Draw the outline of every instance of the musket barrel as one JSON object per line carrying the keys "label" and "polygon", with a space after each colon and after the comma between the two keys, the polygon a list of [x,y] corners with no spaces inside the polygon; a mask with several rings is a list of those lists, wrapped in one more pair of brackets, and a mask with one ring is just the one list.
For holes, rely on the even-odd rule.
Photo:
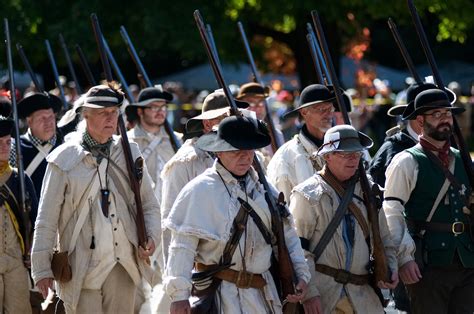
{"label": "musket barrel", "polygon": [[66,42],[62,34],[59,34],[59,40],[65,56],[66,62],[73,80],[75,83],[75,89],[80,96],[83,92],[78,79],[71,59]]}
{"label": "musket barrel", "polygon": [[75,49],[79,57],[80,62],[83,70],[86,76],[88,82],[90,86],[94,86],[98,84],[97,83],[91,70],[86,57],[85,56],[81,48],[78,44],[75,44]]}
{"label": "musket barrel", "polygon": [[23,256],[25,261],[29,261],[30,243],[30,232],[31,228],[28,210],[26,203],[26,197],[25,178],[21,148],[18,111],[17,105],[16,92],[11,46],[10,33],[8,19],[4,18],[4,27],[6,48],[9,78],[10,84],[10,95],[12,106],[12,115],[15,122],[14,125],[15,135],[14,133],[15,140],[16,158],[16,162],[19,180],[19,188],[20,194],[19,205],[25,231],[23,242],[24,241],[25,250]]}
{"label": "musket barrel", "polygon": [[316,52],[314,38],[312,34],[308,33],[306,36],[308,43],[315,70],[317,77],[317,83],[321,84],[325,84],[324,80],[317,54]]}
{"label": "musket barrel", "polygon": [[21,44],[17,43],[16,46],[19,53],[19,55],[26,69],[30,75],[30,77],[34,84],[38,92],[44,92],[44,90],[40,84],[38,79],[31,66],[27,58],[23,48]]}
{"label": "musket barrel", "polygon": [[60,97],[65,111],[68,110],[68,105],[65,96],[63,87],[61,84],[58,71],[54,57],[49,40],[45,40],[45,45],[47,50],[47,54],[51,64],[55,81],[60,93]]}
{"label": "musket barrel", "polygon": [[409,70],[411,75],[417,83],[422,85],[423,81],[417,72],[413,62],[400,35],[398,31],[398,29],[394,21],[390,18],[388,19],[388,23],[389,29],[390,29],[396,43]]}

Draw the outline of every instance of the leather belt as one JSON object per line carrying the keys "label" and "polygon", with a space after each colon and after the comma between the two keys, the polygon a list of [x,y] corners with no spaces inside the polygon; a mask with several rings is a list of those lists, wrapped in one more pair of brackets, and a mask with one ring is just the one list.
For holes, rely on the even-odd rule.
{"label": "leather belt", "polygon": [[447,223],[429,222],[422,221],[408,220],[407,223],[409,227],[414,227],[414,229],[418,231],[423,230],[431,231],[436,232],[447,232],[452,233],[456,236],[464,233],[465,232],[469,232],[471,228],[470,224],[466,224],[462,222]]}
{"label": "leather belt", "polygon": [[[261,274],[254,274],[249,272],[241,271],[237,271],[230,269],[225,269],[217,272],[213,275],[213,277],[229,282],[234,283],[238,288],[245,289],[252,288],[261,289],[267,284],[265,280]],[[218,265],[205,265],[201,263],[195,263],[195,269],[200,272],[208,271],[214,269]]]}
{"label": "leather belt", "polygon": [[365,285],[369,283],[369,274],[363,275],[358,275],[342,269],[337,269],[326,265],[320,264],[315,264],[315,270],[326,275],[333,277],[335,281],[344,285],[350,283],[356,285],[361,285],[359,286]]}

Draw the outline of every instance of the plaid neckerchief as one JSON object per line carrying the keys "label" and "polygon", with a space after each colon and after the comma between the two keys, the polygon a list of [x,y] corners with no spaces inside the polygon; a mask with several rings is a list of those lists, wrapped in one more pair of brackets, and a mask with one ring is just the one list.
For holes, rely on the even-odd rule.
{"label": "plaid neckerchief", "polygon": [[31,133],[31,129],[28,129],[27,134],[28,139],[31,141],[33,145],[38,146],[42,146],[49,143],[50,144],[54,147],[56,143],[57,139],[56,133],[51,139],[50,139],[46,141],[42,141],[42,140],[36,137]]}
{"label": "plaid neckerchief", "polygon": [[104,156],[105,157],[109,155],[110,147],[111,144],[113,140],[112,137],[105,143],[102,144],[93,139],[87,131],[86,130],[83,134],[82,141],[82,146],[87,150],[91,152],[94,157],[96,157],[97,162],[99,165]]}

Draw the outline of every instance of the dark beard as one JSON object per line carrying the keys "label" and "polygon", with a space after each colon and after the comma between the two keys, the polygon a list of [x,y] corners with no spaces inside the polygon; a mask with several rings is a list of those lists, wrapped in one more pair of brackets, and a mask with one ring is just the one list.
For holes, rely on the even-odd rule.
{"label": "dark beard", "polygon": [[[452,134],[452,126],[448,123],[444,123],[435,128],[433,125],[425,121],[424,126],[424,133],[435,140],[440,141],[445,141],[449,139]],[[448,129],[443,131],[439,130],[441,127],[445,127],[445,125]]]}

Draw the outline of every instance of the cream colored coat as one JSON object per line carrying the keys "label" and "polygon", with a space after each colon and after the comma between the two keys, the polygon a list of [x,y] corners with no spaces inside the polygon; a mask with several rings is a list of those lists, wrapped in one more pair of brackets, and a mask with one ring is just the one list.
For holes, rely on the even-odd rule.
{"label": "cream colored coat", "polygon": [[[62,145],[56,149],[47,157],[48,165],[45,176],[39,206],[34,235],[32,251],[32,276],[35,282],[45,278],[52,278],[51,261],[54,246],[57,238],[60,252],[68,250],[75,225],[79,215],[79,208],[82,198],[88,195],[97,166],[96,160],[90,152],[84,150],[77,138]],[[125,161],[120,139],[115,136],[111,146],[109,172],[109,190],[114,193],[118,217],[123,225],[128,239],[137,252],[138,242],[135,221],[132,213],[135,209],[134,195],[129,185]],[[78,237],[74,251],[68,253],[73,277],[69,283],[58,283],[57,288],[60,298],[72,308],[76,307],[85,275],[92,255],[90,247],[92,234],[92,226],[91,219],[86,219]],[[156,245],[160,240],[160,210],[152,188],[152,182],[145,166],[141,186],[141,196],[144,213],[144,219],[148,236],[152,238]],[[137,265],[141,273],[148,281],[154,285],[153,270],[135,255]],[[137,143],[130,143],[133,159],[139,158],[140,154]],[[118,184],[117,179],[124,188],[117,189]],[[102,209],[92,206],[91,211]]]}
{"label": "cream colored coat", "polygon": [[[169,137],[163,127],[161,127],[159,133],[155,136],[158,138],[159,142],[145,160],[148,171],[153,181],[156,194],[159,203],[161,203],[162,184],[161,173],[165,165],[175,153],[170,141]],[[134,128],[127,132],[129,139],[137,143],[143,155],[145,149],[149,146],[153,139],[138,123]],[[182,134],[174,132],[178,139],[182,138]]]}
{"label": "cream colored coat", "polygon": [[[218,263],[222,255],[225,246],[230,236],[232,223],[240,207],[237,197],[240,186],[236,179],[223,167],[217,161],[213,167],[207,170],[184,187],[179,195],[165,224],[172,232],[172,242],[170,247],[165,280],[166,291],[174,301],[189,299],[191,287],[191,272],[194,261],[209,265]],[[263,275],[267,282],[262,294],[258,289],[239,289],[234,284],[223,281],[220,288],[222,313],[264,313],[269,312],[268,305],[277,313],[281,312],[281,306],[275,286],[269,271],[272,248],[265,241],[252,219],[249,217],[246,230],[240,240],[240,244],[233,256],[231,269],[239,271],[243,269],[240,249],[245,260],[247,271]],[[290,220],[286,220],[284,227],[286,243],[294,265],[295,272],[298,278],[308,282],[310,276],[299,241]],[[265,215],[261,216],[262,220],[266,225],[270,226],[271,217],[265,200],[263,187],[258,183],[255,171],[251,170],[251,174],[247,176],[246,185],[247,194],[262,208]]]}
{"label": "cream colored coat", "polygon": [[[319,175],[315,175],[294,188],[291,198],[290,210],[294,217],[298,236],[309,240],[309,251],[304,250],[312,277],[307,298],[320,295],[323,313],[332,313],[343,291],[343,285],[337,282],[331,277],[315,271],[314,257],[312,253],[335,213],[339,204],[339,198],[335,191]],[[351,256],[347,256],[343,236],[343,228],[341,223],[317,262],[338,269],[345,269],[347,258],[351,259],[350,272],[356,274],[367,274],[367,267],[369,260],[369,250],[359,223],[355,222],[355,228],[354,245]],[[346,293],[352,303],[356,313],[384,313],[380,302],[370,285],[361,286],[347,284],[345,288]],[[397,272],[396,249],[393,245],[383,210],[379,211],[379,216],[381,236],[384,245],[389,266],[392,272]],[[363,215],[367,219],[366,208],[359,199],[353,198],[353,202],[362,210]],[[362,196],[360,185],[356,183],[354,195]]]}
{"label": "cream colored coat", "polygon": [[267,173],[269,181],[280,191],[284,193],[287,203],[290,199],[290,195],[293,188],[300,183],[311,177],[314,173],[322,168],[324,162],[322,158],[315,156],[318,147],[313,144],[301,131],[289,141],[280,147],[271,160],[267,168]]}

